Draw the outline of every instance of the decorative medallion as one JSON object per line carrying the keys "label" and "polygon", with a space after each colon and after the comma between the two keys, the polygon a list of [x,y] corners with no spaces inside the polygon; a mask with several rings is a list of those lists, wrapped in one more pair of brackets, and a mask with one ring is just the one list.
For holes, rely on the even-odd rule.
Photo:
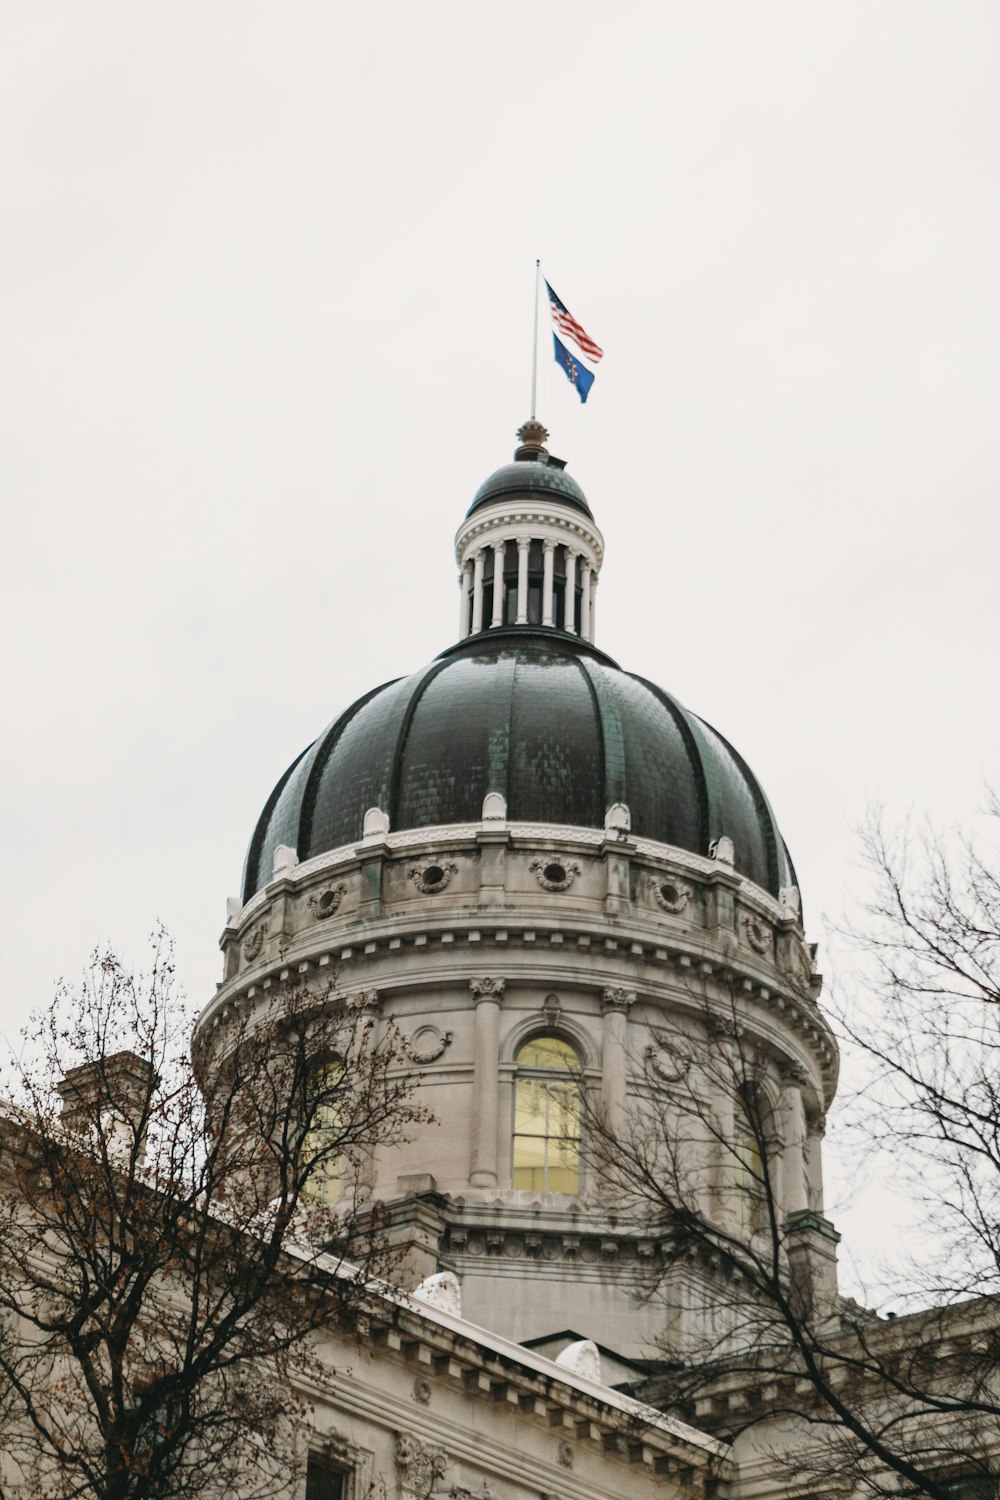
{"label": "decorative medallion", "polygon": [[458,867],[455,863],[450,862],[443,864],[432,864],[424,866],[412,866],[408,872],[408,878],[414,882],[422,894],[436,894],[446,888],[453,876],[457,873]]}
{"label": "decorative medallion", "polygon": [[573,1444],[569,1441],[563,1438],[558,1445],[558,1461],[561,1466],[568,1469],[573,1468],[574,1456]]}
{"label": "decorative medallion", "polygon": [[[682,1081],[690,1068],[690,1060],[679,1057],[662,1043],[656,1045],[650,1044],[645,1047],[644,1054],[647,1070],[662,1082],[675,1083]],[[664,1060],[669,1058],[669,1062]]]}
{"label": "decorative medallion", "polygon": [[561,1003],[558,996],[554,993],[546,996],[542,1008],[543,1015],[547,1024],[551,1027],[557,1027],[561,1021],[562,1011]]}
{"label": "decorative medallion", "polygon": [[328,887],[319,893],[313,893],[309,895],[307,905],[316,917],[320,919],[333,915],[339,907],[347,888],[344,882],[332,887]]}
{"label": "decorative medallion", "polygon": [[408,1058],[417,1065],[425,1065],[433,1062],[442,1056],[446,1048],[451,1045],[453,1033],[449,1030],[443,1033],[434,1025],[425,1025],[408,1037],[403,1037],[401,1043],[402,1048]]}
{"label": "decorative medallion", "polygon": [[682,882],[651,874],[647,878],[647,886],[660,909],[672,914],[679,914],[686,908],[693,895],[693,888]]}
{"label": "decorative medallion", "polygon": [[253,961],[260,953],[263,945],[265,934],[265,924],[261,923],[250,933],[243,943],[242,948],[244,958],[249,961]]}
{"label": "decorative medallion", "polygon": [[755,918],[745,914],[742,921],[747,942],[753,951],[762,955],[771,951],[772,937],[770,930]]}
{"label": "decorative medallion", "polygon": [[564,862],[549,856],[534,859],[529,866],[530,872],[534,874],[540,886],[548,891],[563,891],[568,889],[580,872],[580,866],[574,862]]}
{"label": "decorative medallion", "polygon": [[432,1389],[429,1381],[424,1376],[417,1376],[414,1381],[413,1388],[413,1398],[419,1404],[425,1406],[429,1405],[431,1399]]}

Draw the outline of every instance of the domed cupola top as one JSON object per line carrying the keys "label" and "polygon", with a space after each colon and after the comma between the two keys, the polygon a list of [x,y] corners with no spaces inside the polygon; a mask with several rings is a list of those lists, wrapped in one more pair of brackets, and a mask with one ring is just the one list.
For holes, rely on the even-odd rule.
{"label": "domed cupola top", "polygon": [[552,456],[543,445],[549,434],[537,420],[529,420],[519,430],[520,446],[515,450],[514,461],[499,468],[480,485],[468,510],[466,519],[486,507],[515,497],[524,500],[552,499],[580,512],[593,522],[593,517],[585,495],[578,483],[567,473],[565,461]]}
{"label": "domed cupola top", "polygon": [[456,557],[460,570],[461,605],[460,639],[502,627],[530,627],[557,630],[593,642],[596,585],[603,559],[603,542],[582,489],[568,473],[564,462],[550,454],[544,445],[549,433],[533,418],[520,427],[514,461],[498,469],[479,487],[456,538]]}

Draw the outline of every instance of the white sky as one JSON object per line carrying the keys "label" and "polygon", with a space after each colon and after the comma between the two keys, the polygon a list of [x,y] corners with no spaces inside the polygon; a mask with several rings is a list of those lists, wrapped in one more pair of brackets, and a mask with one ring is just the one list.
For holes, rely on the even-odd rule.
{"label": "white sky", "polygon": [[[221,971],[216,942],[259,807],[283,768],[338,710],[375,683],[414,670],[455,639],[458,612],[451,538],[480,479],[508,458],[527,410],[533,258],[607,353],[585,409],[547,357],[540,374],[540,412],[606,533],[598,642],[625,666],[660,682],[735,742],[765,784],[799,869],[811,937],[820,939],[854,881],[852,829],[871,795],[954,822],[974,815],[998,740],[996,568],[1000,374],[1000,13],[993,0],[674,3],[217,3],[0,2],[0,404],[4,558],[2,1020],[8,1033],[106,938],[138,961],[154,919],[171,928],[187,990],[207,1000]],[[875,1199],[840,1223],[869,1233]]]}

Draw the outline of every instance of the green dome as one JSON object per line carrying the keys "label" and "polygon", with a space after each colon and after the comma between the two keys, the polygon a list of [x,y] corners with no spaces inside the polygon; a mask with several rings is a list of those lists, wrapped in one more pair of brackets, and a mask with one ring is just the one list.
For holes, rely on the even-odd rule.
{"label": "green dome", "polygon": [[763,791],[741,758],[718,733],[656,686],[618,668],[607,656],[578,637],[515,626],[469,637],[417,673],[375,689],[342,713],[292,765],[270,795],[251,840],[244,873],[244,902],[270,880],[276,846],[291,845],[303,861],[361,839],[365,811],[376,806],[388,813],[391,832],[480,821],[487,792],[502,793],[510,821],[603,828],[607,808],[620,801],[630,808],[632,834],[705,855],[712,840],[726,833],[735,842],[735,869],[774,895],[795,882],[794,872]]}
{"label": "green dome", "polygon": [[583,491],[561,464],[543,451],[537,458],[511,462],[498,469],[480,485],[468,510],[466,519],[479,510],[498,501],[520,496],[526,499],[540,499],[547,497],[581,512],[592,520],[593,516]]}

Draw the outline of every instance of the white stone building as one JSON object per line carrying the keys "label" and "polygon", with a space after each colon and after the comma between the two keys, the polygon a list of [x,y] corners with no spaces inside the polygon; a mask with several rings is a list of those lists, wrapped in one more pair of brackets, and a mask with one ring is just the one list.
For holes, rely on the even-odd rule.
{"label": "white stone building", "polygon": [[[228,902],[223,981],[199,1019],[195,1041],[201,1067],[220,1064],[232,1015],[251,1021],[290,974],[321,995],[327,978],[397,1028],[433,1120],[366,1164],[366,1191],[386,1205],[390,1231],[405,1248],[409,1293],[389,1296],[363,1350],[329,1341],[330,1380],[310,1394],[316,1414],[304,1500],[367,1500],[371,1497],[609,1500],[613,1497],[797,1497],[833,1493],[832,1480],[810,1483],[794,1460],[807,1437],[784,1417],[747,1425],[728,1417],[761,1407],[762,1391],[721,1374],[687,1424],[632,1398],[631,1389],[655,1398],[657,1361],[697,1359],[718,1307],[717,1348],[739,1348],[741,1327],[725,1325],[725,1282],[738,1272],[738,1248],[762,1233],[744,1074],[707,1065],[734,1047],[753,1060],[754,1114],[766,1122],[768,1169],[789,1281],[837,1338],[836,1232],[823,1213],[822,1128],[837,1083],[837,1049],[823,1015],[793,866],[762,788],[734,748],[661,689],[620,669],[596,645],[596,597],[605,548],[585,496],[532,422],[522,427],[516,456],[481,485],[455,538],[460,581],[460,640],[420,672],[375,689],[336,717],[277,782],[250,841],[241,896]],[[685,1079],[705,1110],[679,1155],[697,1213],[731,1248],[727,1255],[679,1253],[670,1226],[597,1173],[589,1129],[627,1132],[648,1098]],[[954,1348],[969,1334],[969,1312],[953,1320]],[[930,1350],[942,1326],[914,1332]]]}

